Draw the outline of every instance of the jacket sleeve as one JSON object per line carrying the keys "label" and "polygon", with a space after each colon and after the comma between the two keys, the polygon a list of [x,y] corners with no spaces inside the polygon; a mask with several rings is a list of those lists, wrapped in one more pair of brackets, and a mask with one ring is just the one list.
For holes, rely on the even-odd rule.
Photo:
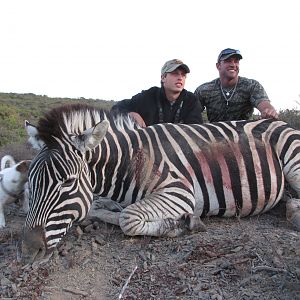
{"label": "jacket sleeve", "polygon": [[202,107],[197,99],[194,94],[190,93],[189,101],[186,101],[185,109],[185,113],[183,117],[183,123],[188,124],[203,124],[202,111]]}
{"label": "jacket sleeve", "polygon": [[139,107],[140,99],[142,99],[142,92],[134,96],[130,99],[125,99],[117,102],[111,109],[112,112],[128,113],[129,112],[137,112],[139,111]]}
{"label": "jacket sleeve", "polygon": [[202,111],[204,111],[204,106],[205,108],[204,101],[204,100],[201,94],[202,86],[200,86],[195,90],[194,94],[196,98],[199,103],[201,110]]}

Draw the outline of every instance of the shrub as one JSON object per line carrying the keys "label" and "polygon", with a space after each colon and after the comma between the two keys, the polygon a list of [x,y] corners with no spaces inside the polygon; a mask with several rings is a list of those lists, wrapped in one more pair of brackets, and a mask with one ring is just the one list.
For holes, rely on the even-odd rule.
{"label": "shrub", "polygon": [[291,126],[296,129],[300,130],[300,111],[295,109],[287,109],[285,110],[280,110],[279,115],[279,119],[284,121],[288,123]]}

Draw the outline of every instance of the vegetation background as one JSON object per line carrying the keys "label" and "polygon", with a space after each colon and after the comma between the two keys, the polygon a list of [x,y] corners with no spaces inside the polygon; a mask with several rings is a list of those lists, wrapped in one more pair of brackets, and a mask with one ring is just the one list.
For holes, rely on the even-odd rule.
{"label": "vegetation background", "polygon": [[44,113],[52,108],[63,104],[78,103],[86,103],[100,108],[109,110],[114,103],[114,101],[110,101],[95,99],[89,99],[81,98],[77,99],[65,98],[53,98],[43,95],[37,95],[30,93],[25,94],[7,93],[0,93],[0,158],[7,154],[12,155],[17,161],[25,159],[31,159],[35,152],[27,143],[27,133],[25,129],[25,120],[27,120],[33,124],[37,124],[38,120]]}
{"label": "vegetation background", "polygon": [[[0,158],[6,154],[12,155],[17,161],[25,159],[31,159],[35,153],[27,143],[27,135],[24,124],[26,119],[33,124],[37,124],[38,120],[42,115],[43,113],[56,106],[73,103],[86,103],[100,108],[109,110],[115,102],[97,99],[90,99],[80,98],[76,99],[68,98],[51,98],[45,95],[37,95],[30,93],[25,94],[7,93],[0,93]],[[279,118],[288,123],[293,127],[300,130],[300,110],[294,109],[286,109],[279,112]],[[203,117],[204,121],[208,120],[204,112]],[[257,115],[253,115],[254,119],[260,117]]]}

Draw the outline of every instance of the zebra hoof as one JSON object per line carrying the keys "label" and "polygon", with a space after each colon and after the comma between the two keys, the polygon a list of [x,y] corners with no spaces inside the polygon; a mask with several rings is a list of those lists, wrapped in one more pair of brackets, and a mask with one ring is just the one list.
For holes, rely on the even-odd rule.
{"label": "zebra hoof", "polygon": [[300,231],[300,199],[292,198],[290,199],[288,199],[286,205],[286,216],[288,221],[293,224],[298,231]]}
{"label": "zebra hoof", "polygon": [[189,230],[192,231],[199,231],[203,232],[208,230],[207,229],[204,223],[201,221],[200,216],[195,216],[194,214],[190,214],[188,213],[183,216],[184,220],[185,218],[185,223]]}

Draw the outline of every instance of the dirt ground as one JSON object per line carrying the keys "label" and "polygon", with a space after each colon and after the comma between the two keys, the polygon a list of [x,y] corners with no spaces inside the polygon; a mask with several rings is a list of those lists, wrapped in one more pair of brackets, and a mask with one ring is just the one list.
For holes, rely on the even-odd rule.
{"label": "dirt ground", "polygon": [[39,299],[46,300],[91,299],[209,299],[300,299],[300,233],[294,230],[285,218],[284,209],[282,205],[263,215],[244,219],[231,219],[209,218],[203,220],[207,227],[207,232],[190,233],[177,238],[128,237],[124,235],[118,227],[93,220],[87,220],[73,228],[64,239],[49,261],[39,265],[23,266],[17,262],[17,243],[25,217],[18,205],[14,204],[6,208],[7,228],[0,230],[0,299]]}

